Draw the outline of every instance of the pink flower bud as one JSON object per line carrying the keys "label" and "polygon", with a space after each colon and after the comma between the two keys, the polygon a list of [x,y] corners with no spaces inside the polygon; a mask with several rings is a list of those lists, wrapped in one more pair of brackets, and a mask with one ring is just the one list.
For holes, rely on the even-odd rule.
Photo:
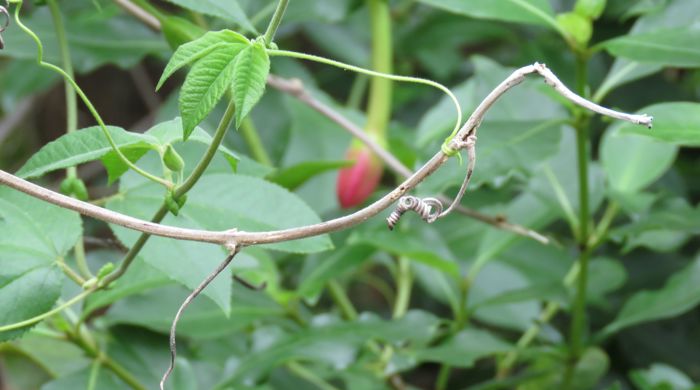
{"label": "pink flower bud", "polygon": [[342,169],[339,173],[337,184],[337,194],[340,205],[344,208],[348,208],[356,206],[362,203],[370,196],[377,186],[381,178],[383,169],[381,161],[372,152],[362,145],[352,145],[346,154],[347,160],[354,160],[355,164],[350,167]]}

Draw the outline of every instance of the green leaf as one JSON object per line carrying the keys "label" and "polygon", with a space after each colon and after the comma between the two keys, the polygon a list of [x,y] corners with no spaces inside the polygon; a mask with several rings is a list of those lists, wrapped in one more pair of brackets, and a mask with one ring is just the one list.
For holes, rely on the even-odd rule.
{"label": "green leaf", "polygon": [[674,367],[661,363],[654,363],[647,369],[639,369],[635,370],[630,373],[630,378],[637,388],[641,390],[685,389],[697,389],[690,378],[682,371]]}
{"label": "green leaf", "polygon": [[270,340],[262,344],[262,350],[256,350],[244,357],[233,373],[215,388],[222,388],[258,377],[268,372],[271,368],[292,360],[302,360],[330,364],[336,370],[347,366],[356,354],[357,348],[370,339],[374,339],[398,345],[410,345],[417,346],[424,345],[435,335],[440,320],[432,314],[412,309],[401,319],[389,321],[383,320],[372,314],[364,313],[356,321],[346,322],[335,321],[331,318],[325,318],[320,321],[312,321],[310,327],[288,335],[281,335],[273,329],[259,328],[253,338]]}
{"label": "green leaf", "polygon": [[[170,144],[174,144],[183,142],[183,127],[181,118],[177,118],[170,121],[162,122],[149,129],[145,134],[152,137],[156,140],[159,147],[164,147]],[[195,127],[187,140],[199,143],[209,146],[212,142],[212,136],[200,127]],[[227,160],[233,171],[236,171],[240,157],[235,153],[222,144],[218,148],[219,153]]]}
{"label": "green leaf", "polygon": [[509,351],[512,347],[512,345],[486,331],[469,328],[459,332],[439,346],[424,349],[416,351],[416,358],[420,361],[424,361],[447,364],[455,367],[468,368],[474,365],[475,361],[482,358]]}
{"label": "green leaf", "polygon": [[558,31],[557,25],[550,3],[546,0],[474,0],[466,2],[462,0],[419,0],[423,3],[452,12],[472,17],[538,25],[548,27]]}
{"label": "green leaf", "polygon": [[270,59],[262,43],[258,42],[242,50],[236,59],[233,74],[233,97],[236,107],[236,128],[238,128],[243,120],[257,103],[264,93],[266,82],[270,69]]}
{"label": "green leaf", "polygon": [[581,15],[594,20],[600,17],[605,9],[607,0],[577,0],[574,9],[575,12]]}
{"label": "green leaf", "polygon": [[[17,173],[19,177],[27,178],[38,177],[48,172],[73,166],[105,157],[112,149],[103,132],[99,127],[95,126],[68,133],[42,147],[38,152],[33,155]],[[108,130],[117,145],[124,153],[142,155],[153,148],[154,140],[150,137],[141,134],[128,132],[122,128],[109,126]],[[106,166],[111,166],[108,162]]]}
{"label": "green leaf", "polygon": [[230,22],[234,22],[246,30],[253,33],[257,33],[256,29],[249,20],[246,14],[237,1],[225,0],[166,0],[169,2],[190,10],[207,15],[223,19]]}
{"label": "green leaf", "polygon": [[655,181],[669,169],[675,160],[678,150],[677,146],[661,142],[641,135],[624,133],[620,131],[623,125],[617,124],[606,131],[600,147],[601,160],[610,186],[617,192],[637,192]]}
{"label": "green leaf", "polygon": [[354,162],[345,160],[338,161],[310,161],[304,162],[280,169],[267,176],[266,179],[281,186],[290,190],[294,190],[302,185],[317,175],[330,171],[352,166]]}
{"label": "green leaf", "polygon": [[[61,294],[63,275],[56,263],[62,259],[78,239],[82,231],[81,220],[76,213],[57,207],[3,186],[0,190],[0,326],[11,324],[32,318],[50,310]],[[29,327],[0,333],[0,341],[15,338],[26,332]]]}
{"label": "green leaf", "polygon": [[[160,35],[152,31],[141,22],[126,14],[118,15],[119,10],[111,5],[109,11],[96,13],[92,5],[82,2],[71,7],[69,12],[65,6],[60,9],[64,14],[68,43],[74,68],[80,73],[86,73],[108,64],[113,64],[123,69],[129,69],[136,65],[147,55],[165,55],[169,49]],[[45,50],[44,61],[56,64],[61,64],[60,47],[48,7],[40,7],[21,19],[41,38]],[[0,57],[10,57],[20,59],[32,60],[32,67],[36,67],[36,46],[31,37],[17,27],[3,32],[3,39],[7,43],[4,50],[0,51]],[[53,73],[47,70],[41,71],[47,73]]]}
{"label": "green leaf", "polygon": [[664,287],[658,290],[638,292],[627,301],[613,322],[606,326],[602,332],[607,335],[617,332],[627,327],[646,322],[673,317],[682,314],[696,306],[700,301],[700,258],[696,258],[693,262],[683,269],[670,277]]}
{"label": "green leaf", "polygon": [[670,102],[651,105],[639,110],[638,112],[654,116],[653,127],[650,131],[642,126],[635,125],[628,123],[621,124],[619,131],[622,134],[637,134],[652,138],[659,141],[682,146],[690,146],[695,147],[700,146],[700,103],[690,102]]}
{"label": "green leaf", "polygon": [[367,245],[345,245],[332,253],[330,256],[325,256],[302,281],[297,290],[297,294],[309,300],[315,300],[322,291],[326,284],[329,280],[343,276],[348,271],[357,267],[369,259],[374,250],[373,248]]}
{"label": "green leaf", "polygon": [[700,38],[700,27],[691,27],[656,31],[629,35],[604,42],[600,45],[613,55],[644,63],[657,64],[666,66],[687,67],[700,67],[700,48],[696,45]]}
{"label": "green leaf", "polygon": [[242,44],[249,45],[250,43],[245,37],[235,32],[228,30],[220,30],[222,31],[208,32],[198,39],[184,44],[178,47],[167,64],[157,85],[155,90],[159,90],[166,80],[178,70],[185,66],[197,61],[213,51],[224,47],[228,44]]}
{"label": "green leaf", "polygon": [[192,67],[186,78],[180,93],[179,106],[183,124],[183,139],[187,139],[196,126],[211,112],[234,80],[234,69],[237,62],[235,60],[240,53],[250,46],[243,44],[231,43],[216,49],[197,61]]}
{"label": "green leaf", "polygon": [[566,32],[567,36],[571,37],[577,44],[583,47],[587,44],[591,37],[593,32],[592,22],[589,18],[581,15],[582,14],[571,12],[570,12],[557,15],[557,22],[562,29]]}
{"label": "green leaf", "polygon": [[[285,312],[283,308],[278,305],[263,293],[251,291],[244,288],[236,288],[231,299],[231,315],[225,315],[220,308],[208,300],[194,301],[183,314],[178,326],[178,334],[182,336],[200,339],[215,339],[236,333],[258,321],[284,316]],[[189,292],[184,288],[173,286],[168,286],[140,293],[118,301],[111,306],[109,312],[104,316],[104,320],[107,325],[129,324],[139,326],[165,334],[169,332],[174,315]]]}

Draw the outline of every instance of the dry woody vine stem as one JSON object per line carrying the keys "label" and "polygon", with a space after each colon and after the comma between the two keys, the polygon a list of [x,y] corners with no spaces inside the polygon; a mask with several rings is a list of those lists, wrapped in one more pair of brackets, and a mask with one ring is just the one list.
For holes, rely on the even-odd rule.
{"label": "dry woody vine stem", "polygon": [[[254,245],[287,241],[328,233],[348,228],[373,217],[387,208],[443,165],[449,157],[441,150],[418,170],[410,175],[403,183],[374,203],[352,214],[331,220],[312,225],[274,231],[260,232],[245,232],[234,229],[223,231],[211,231],[180,228],[146,221],[135,218],[68,197],[29,182],[4,171],[0,170],[0,183],[52,204],[78,212],[84,215],[145,233],[171,238],[212,243],[229,247]],[[622,113],[601,106],[587,100],[571,91],[543,64],[536,63],[517,70],[492,91],[480,104],[448,145],[456,151],[466,147],[468,137],[474,135],[490,107],[506,92],[523,81],[527,75],[536,73],[543,77],[546,83],[567,99],[582,107],[602,115],[650,127],[653,118],[649,116]]]}
{"label": "dry woody vine stem", "polygon": [[[496,87],[478,106],[467,121],[442,149],[418,170],[412,173],[389,153],[372,142],[366,142],[373,151],[398,173],[407,177],[403,183],[374,203],[350,215],[312,225],[268,232],[246,232],[233,229],[222,231],[211,231],[180,228],[142,220],[68,197],[29,182],[4,171],[0,170],[0,183],[42,200],[93,218],[149,234],[178,239],[206,242],[225,246],[231,254],[185,299],[174,318],[170,332],[171,362],[159,385],[162,390],[174,367],[176,355],[176,329],[179,319],[186,308],[231,262],[239,250],[247,246],[288,241],[342,230],[363,222],[385,210],[399,199],[399,205],[389,218],[389,228],[393,227],[404,212],[411,210],[418,212],[428,223],[448,214],[458,204],[465,192],[475,165],[477,131],[487,112],[507,91],[521,83],[527,75],[536,73],[565,98],[582,107],[597,113],[633,123],[651,127],[652,116],[625,114],[599,106],[570,91],[544,64],[535,63],[517,70]],[[405,195],[438,169],[454,154],[463,149],[467,149],[468,159],[466,176],[457,196],[446,210],[442,211],[442,203],[436,198],[420,199]],[[297,81],[291,93],[335,121],[362,140],[366,137],[349,121],[304,93],[303,87]],[[280,83],[279,79],[271,78],[270,84]],[[81,296],[92,291],[87,289]]]}

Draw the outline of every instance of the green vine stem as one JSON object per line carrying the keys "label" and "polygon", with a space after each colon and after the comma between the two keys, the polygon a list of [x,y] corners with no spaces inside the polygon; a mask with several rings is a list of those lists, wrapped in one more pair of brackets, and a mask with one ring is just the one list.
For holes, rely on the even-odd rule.
{"label": "green vine stem", "polygon": [[[379,77],[389,79],[394,81],[421,84],[433,87],[443,92],[450,98],[454,105],[457,113],[457,118],[456,123],[448,139],[451,139],[460,129],[462,121],[462,111],[459,103],[455,95],[450,89],[443,85],[434,81],[426,79],[414,77],[383,73],[348,64],[338,61],[315,55],[284,50],[268,49],[267,52],[270,56],[281,56],[294,58],[316,62],[346,70],[375,77]],[[447,142],[442,146],[445,146]]]}
{"label": "green vine stem", "polygon": [[0,326],[0,333],[25,327],[33,325],[60,312],[81,301],[97,289],[96,287],[92,287],[92,288],[85,290],[71,299],[49,311],[29,319],[19,322],[2,326]]}
{"label": "green vine stem", "polygon": [[[372,69],[377,72],[388,74],[393,74],[393,55],[390,8],[387,0],[368,0],[371,21],[372,41]],[[392,93],[392,79],[384,77],[373,77],[370,82],[369,97],[368,101],[366,130],[369,134],[374,135],[376,140],[381,141],[385,140],[385,135],[391,115]]]}
{"label": "green vine stem", "polygon": [[[233,121],[235,112],[235,106],[232,100],[230,101],[223,116],[216,130],[210,145],[201,159],[193,171],[183,183],[174,190],[174,197],[179,198],[187,193],[197,182],[202,176],[216,154],[225,136]],[[145,233],[140,235],[136,242],[127,253],[118,268],[104,279],[102,285],[106,287],[124,274],[150,237],[150,235]],[[164,202],[151,220],[152,222],[159,223],[168,214],[168,208]]]}
{"label": "green vine stem", "polygon": [[173,184],[163,179],[145,171],[133,164],[122,152],[116,144],[100,115],[85,94],[72,77],[59,67],[47,62],[43,61],[43,45],[40,39],[34,32],[21,22],[19,15],[23,2],[19,0],[15,9],[14,18],[17,25],[34,40],[37,46],[37,62],[40,66],[53,71],[59,74],[66,80],[79,96],[101,128],[111,147],[122,161],[128,167],[149,180],[159,183],[167,188],[171,188]]}
{"label": "green vine stem", "polygon": [[285,12],[288,5],[289,0],[280,0],[275,11],[266,31],[264,35],[264,42],[266,47],[270,47],[273,42],[274,37],[281,22]]}
{"label": "green vine stem", "polygon": [[405,257],[400,257],[398,260],[398,268],[396,277],[397,283],[397,293],[392,314],[392,318],[397,319],[403,317],[406,313],[410,304],[411,292],[413,284],[413,275],[412,273],[409,259]]}
{"label": "green vine stem", "polygon": [[[579,110],[576,115],[576,136],[579,189],[579,249],[580,253],[578,261],[579,267],[579,274],[577,280],[575,297],[572,306],[572,316],[570,328],[570,359],[564,377],[564,388],[571,388],[575,366],[584,349],[586,328],[586,298],[589,264],[591,253],[588,243],[590,239],[589,234],[590,217],[589,204],[588,173],[588,161],[589,157],[588,148],[588,115]],[[585,96],[587,81],[587,58],[578,54],[576,62],[576,86],[578,95]]]}
{"label": "green vine stem", "polygon": [[[64,24],[62,16],[56,0],[47,0],[47,4],[50,10],[56,31],[56,37],[59,44],[63,69],[70,78],[74,80],[74,72]],[[74,89],[66,79],[65,83],[66,115],[67,120],[66,125],[66,132],[71,133],[77,130],[78,124],[77,96]],[[87,264],[85,250],[82,238],[77,241],[74,247],[74,252],[75,260],[79,271],[83,278],[89,279],[93,276]],[[77,178],[77,168],[74,166],[66,168],[67,179],[73,179]]]}
{"label": "green vine stem", "polygon": [[274,165],[270,157],[265,149],[258,132],[258,131],[249,115],[242,122],[239,130],[240,130],[241,135],[249,148],[252,156],[257,162],[270,167]]}

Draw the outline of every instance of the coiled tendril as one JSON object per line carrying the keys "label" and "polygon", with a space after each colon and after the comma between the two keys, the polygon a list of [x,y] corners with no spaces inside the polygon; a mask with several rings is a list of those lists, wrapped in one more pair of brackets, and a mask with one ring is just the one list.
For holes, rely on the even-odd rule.
{"label": "coiled tendril", "polygon": [[387,224],[390,230],[393,230],[398,221],[404,213],[410,210],[415,211],[425,222],[430,223],[434,222],[442,213],[443,207],[442,203],[437,198],[426,198],[422,199],[411,195],[407,195],[400,198],[395,210],[391,213],[387,219]]}
{"label": "coiled tendril", "polygon": [[[0,14],[2,14],[4,18],[4,22],[0,25],[0,33],[4,32],[7,28],[9,26],[10,20],[10,16],[8,11],[9,5],[9,1],[7,0],[5,2],[5,6],[0,5]],[[0,36],[0,50],[5,48],[4,47],[4,42],[1,35]]]}

